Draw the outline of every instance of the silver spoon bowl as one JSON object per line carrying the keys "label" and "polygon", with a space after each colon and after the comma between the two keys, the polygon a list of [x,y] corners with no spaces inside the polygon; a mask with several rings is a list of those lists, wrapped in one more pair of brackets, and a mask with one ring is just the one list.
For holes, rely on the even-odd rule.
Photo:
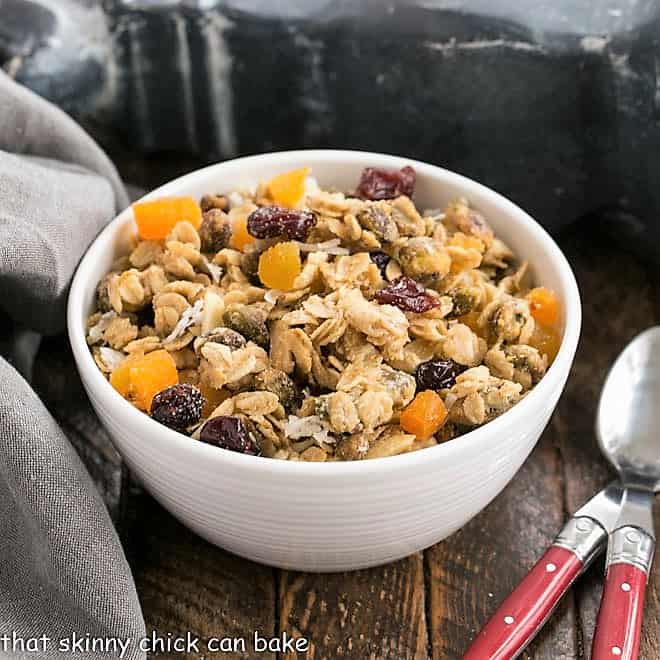
{"label": "silver spoon bowl", "polygon": [[622,353],[612,367],[603,389],[598,412],[597,425],[598,440],[603,453],[618,472],[624,486],[650,492],[660,491],[660,327],[655,326],[637,336]]}
{"label": "silver spoon bowl", "polygon": [[655,543],[653,516],[653,500],[655,492],[660,490],[660,327],[653,327],[637,336],[626,348],[611,368],[602,393],[597,418],[597,435],[602,452],[617,471],[624,488],[618,519],[609,534],[607,552],[605,582],[592,645],[592,660],[609,660],[614,657],[624,660],[636,660],[639,649],[645,590],[653,559]]}

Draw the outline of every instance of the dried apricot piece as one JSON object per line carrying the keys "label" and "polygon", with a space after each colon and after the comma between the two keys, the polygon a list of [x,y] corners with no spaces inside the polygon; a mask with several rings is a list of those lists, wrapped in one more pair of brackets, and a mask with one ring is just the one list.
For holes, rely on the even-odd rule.
{"label": "dried apricot piece", "polygon": [[310,168],[307,167],[283,173],[272,178],[267,184],[269,194],[275,203],[289,207],[294,207],[301,199],[305,191],[305,179],[310,172]]}
{"label": "dried apricot piece", "polygon": [[294,242],[281,242],[271,247],[262,254],[259,261],[258,274],[265,287],[286,291],[292,290],[295,280],[301,271],[302,267],[299,248]]}
{"label": "dried apricot piece", "polygon": [[170,353],[164,350],[157,350],[145,355],[131,356],[125,359],[111,375],[110,382],[117,391],[141,410],[148,411],[155,394],[172,385],[178,384],[179,380],[175,362]]}
{"label": "dried apricot piece", "polygon": [[158,350],[147,354],[135,364],[131,366],[130,375],[132,397],[136,406],[143,410],[149,410],[154,395],[165,388],[178,383],[178,373],[175,362],[169,352],[165,350]]}
{"label": "dried apricot piece", "polygon": [[539,353],[547,355],[549,365],[553,362],[559,350],[561,343],[561,336],[557,328],[547,327],[537,324],[529,341],[529,345],[537,349]]}
{"label": "dried apricot piece", "polygon": [[118,367],[113,370],[110,377],[110,384],[125,398],[129,398],[130,394],[130,371],[131,365],[135,363],[142,356],[138,355],[132,355],[125,358]]}
{"label": "dried apricot piece", "polygon": [[437,432],[445,422],[447,417],[447,410],[441,397],[435,392],[431,390],[425,390],[418,393],[413,400],[402,412],[400,418],[400,425],[407,432],[413,434],[420,439],[427,439]]}
{"label": "dried apricot piece", "polygon": [[230,247],[242,251],[247,246],[253,243],[256,239],[248,232],[247,225],[247,216],[241,216],[234,219],[232,227],[232,233],[230,241]]}
{"label": "dried apricot piece", "polygon": [[190,195],[180,197],[167,197],[141,202],[134,203],[132,207],[140,238],[147,240],[157,240],[164,239],[179,221],[189,221],[197,230],[201,223],[202,214],[201,209],[197,202]]}
{"label": "dried apricot piece", "polygon": [[545,287],[538,287],[531,290],[527,295],[527,300],[529,304],[531,314],[535,320],[540,324],[547,327],[553,327],[558,323],[560,310],[559,307],[559,302],[555,294]]}

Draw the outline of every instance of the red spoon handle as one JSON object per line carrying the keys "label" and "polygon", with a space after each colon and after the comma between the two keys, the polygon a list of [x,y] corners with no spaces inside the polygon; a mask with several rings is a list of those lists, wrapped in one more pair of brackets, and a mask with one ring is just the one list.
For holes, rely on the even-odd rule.
{"label": "red spoon handle", "polygon": [[[569,519],[548,550],[516,588],[499,607],[464,655],[464,660],[508,660],[517,656],[537,633],[575,578],[584,570],[603,547],[607,538],[607,531],[589,515],[581,514]],[[604,492],[592,500],[600,502]]]}
{"label": "red spoon handle", "polygon": [[618,563],[608,567],[595,630],[591,656],[592,660],[633,660],[637,658],[639,645],[647,576],[645,572],[632,564]]}
{"label": "red spoon handle", "polygon": [[516,588],[502,603],[463,656],[463,660],[507,660],[515,657],[530,641],[551,613],[560,599],[583,568],[583,562],[573,551],[553,545],[548,550]]}
{"label": "red spoon handle", "polygon": [[635,660],[638,656],[646,584],[653,557],[655,541],[652,535],[638,527],[627,525],[612,531],[609,540],[605,582],[592,645],[592,660]]}

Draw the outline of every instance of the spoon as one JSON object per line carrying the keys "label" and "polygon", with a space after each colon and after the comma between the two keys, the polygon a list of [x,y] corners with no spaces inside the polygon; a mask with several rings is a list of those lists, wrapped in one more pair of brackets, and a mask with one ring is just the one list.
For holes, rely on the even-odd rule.
{"label": "spoon", "polygon": [[601,450],[620,475],[620,480],[609,485],[578,510],[564,526],[550,547],[516,588],[502,603],[464,654],[463,660],[509,660],[518,656],[538,632],[572,583],[608,544],[605,584],[592,647],[592,660],[633,660],[637,657],[645,588],[652,559],[655,540],[652,514],[653,494],[660,489],[660,392],[660,325],[641,333],[627,346],[611,368],[601,395],[597,420],[597,433]]}
{"label": "spoon", "polygon": [[600,449],[617,471],[624,488],[619,516],[609,537],[606,564],[606,577],[592,645],[592,660],[619,658],[626,660],[637,658],[642,620],[645,589],[654,553],[653,496],[660,488],[660,327],[656,326],[640,334],[630,343],[611,368],[602,393],[597,420],[597,432]]}

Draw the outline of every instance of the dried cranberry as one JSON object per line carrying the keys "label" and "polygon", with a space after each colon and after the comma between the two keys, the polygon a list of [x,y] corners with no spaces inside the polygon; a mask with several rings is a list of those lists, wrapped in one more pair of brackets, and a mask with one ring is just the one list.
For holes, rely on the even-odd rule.
{"label": "dried cranberry", "polygon": [[208,420],[201,429],[200,436],[200,441],[226,449],[244,454],[255,455],[259,453],[255,434],[248,429],[248,426],[244,420],[238,417],[228,416],[217,416]]}
{"label": "dried cranberry", "polygon": [[390,256],[381,251],[376,251],[369,253],[371,259],[378,267],[380,271],[382,276],[385,277],[385,272],[390,260]]}
{"label": "dried cranberry", "polygon": [[257,209],[248,216],[247,223],[248,232],[253,236],[260,239],[284,236],[291,240],[304,241],[317,221],[316,216],[313,212],[293,210],[275,206],[265,206]]}
{"label": "dried cranberry", "polygon": [[430,294],[426,291],[425,287],[414,280],[406,276],[401,276],[395,280],[385,288],[376,293],[375,298],[380,304],[392,304],[404,311],[422,313],[439,306],[440,302],[439,298]]}
{"label": "dried cranberry", "polygon": [[408,165],[399,170],[391,170],[375,168],[365,168],[362,173],[360,181],[356,192],[357,196],[363,199],[376,200],[391,199],[403,195],[412,196],[414,189],[416,175],[414,169]]}
{"label": "dried cranberry", "polygon": [[200,421],[204,399],[199,389],[189,383],[180,383],[160,391],[153,397],[150,410],[153,419],[175,430],[183,430]]}
{"label": "dried cranberry", "polygon": [[455,383],[456,377],[467,368],[458,364],[450,359],[437,359],[422,363],[416,368],[415,377],[418,391],[429,390],[438,390],[452,387]]}

